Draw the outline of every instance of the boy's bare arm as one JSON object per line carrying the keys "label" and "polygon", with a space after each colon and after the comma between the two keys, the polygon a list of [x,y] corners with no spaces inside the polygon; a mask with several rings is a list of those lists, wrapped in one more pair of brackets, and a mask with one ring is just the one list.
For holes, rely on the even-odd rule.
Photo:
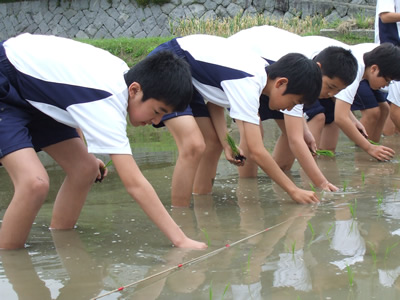
{"label": "boy's bare arm", "polygon": [[304,139],[303,132],[303,118],[286,115],[285,114],[284,118],[287,135],[290,149],[307,175],[316,186],[328,191],[335,191],[339,189],[328,182],[328,181],[320,170],[313,157]]}
{"label": "boy's bare arm", "polygon": [[339,99],[336,99],[335,106],[335,121],[342,131],[356,144],[370,155],[375,158],[379,160],[384,161],[389,160],[393,158],[395,152],[391,148],[383,146],[374,145],[369,142],[360,132],[357,128],[354,123],[349,116],[351,105],[348,103]]}
{"label": "boy's bare arm", "polygon": [[400,22],[400,13],[392,12],[382,12],[384,13],[380,13],[379,16],[383,23],[393,23]]}
{"label": "boy's bare arm", "polygon": [[115,154],[111,154],[110,156],[117,171],[128,193],[141,207],[148,216],[169,239],[174,245],[178,247],[199,249],[203,249],[207,247],[205,243],[195,241],[188,238],[179,227],[165,209],[154,189],[141,172],[135,161],[131,155]]}
{"label": "boy's bare arm", "polygon": [[226,139],[228,131],[225,116],[225,108],[214,104],[208,101],[207,105],[211,118],[211,119],[220,142],[224,150],[225,156],[228,161],[235,165],[240,166],[244,164],[244,161],[239,160],[235,159],[235,157]]}
{"label": "boy's bare arm", "polygon": [[250,158],[255,161],[260,168],[273,180],[290,195],[292,199],[298,203],[302,204],[315,203],[320,202],[314,192],[300,189],[286,176],[264,146],[260,130],[258,125],[236,120],[240,131],[240,136],[245,135],[245,138],[249,152]]}

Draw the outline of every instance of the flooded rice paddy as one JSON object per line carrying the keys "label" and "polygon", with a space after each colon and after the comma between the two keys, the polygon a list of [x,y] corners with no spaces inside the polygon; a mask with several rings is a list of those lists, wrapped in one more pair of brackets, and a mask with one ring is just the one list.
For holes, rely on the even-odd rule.
{"label": "flooded rice paddy", "polygon": [[[213,195],[193,196],[191,208],[170,208],[170,185],[176,153],[172,151],[155,153],[135,153],[136,157],[145,175],[153,185],[170,213],[188,236],[209,243],[209,249],[202,251],[176,249],[129,197],[113,169],[103,183],[94,185],[75,229],[70,231],[48,231],[53,199],[63,179],[63,173],[50,163],[47,168],[51,179],[51,191],[33,226],[26,249],[13,251],[0,251],[0,299],[10,300],[19,299],[39,300],[62,299],[162,299],[356,299],[400,299],[400,136],[386,137],[381,141],[396,150],[396,157],[392,162],[381,163],[374,160],[341,135],[336,158],[318,157],[318,164],[330,181],[341,188],[337,193],[318,193],[322,200],[320,205],[297,205],[281,189],[261,172],[258,179],[239,179],[235,169],[222,158],[219,165]],[[12,186],[4,169],[0,169],[0,218],[4,213],[12,194]],[[273,147],[279,132],[274,123],[264,123],[266,135],[265,143],[268,150]],[[290,174],[298,186],[310,189],[309,181],[296,163]]]}

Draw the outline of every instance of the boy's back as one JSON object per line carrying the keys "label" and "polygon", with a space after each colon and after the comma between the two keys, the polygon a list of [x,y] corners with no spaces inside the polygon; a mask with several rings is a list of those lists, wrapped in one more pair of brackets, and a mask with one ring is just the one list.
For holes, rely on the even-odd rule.
{"label": "boy's back", "polygon": [[232,118],[237,118],[251,123],[258,124],[259,120],[257,115],[259,103],[259,98],[266,83],[267,79],[265,68],[268,64],[265,60],[245,49],[243,49],[225,38],[215,36],[203,35],[192,35],[176,39],[191,67],[193,79],[193,85],[202,96],[213,103],[223,107],[230,108],[230,114]]}

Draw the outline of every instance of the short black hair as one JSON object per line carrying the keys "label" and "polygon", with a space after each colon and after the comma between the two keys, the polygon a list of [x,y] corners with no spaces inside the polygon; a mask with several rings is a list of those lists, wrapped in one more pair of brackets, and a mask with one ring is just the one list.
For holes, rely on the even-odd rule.
{"label": "short black hair", "polygon": [[379,72],[378,76],[388,78],[392,80],[400,80],[400,48],[390,43],[382,43],[371,51],[364,53],[363,57],[364,63],[366,68],[371,66],[375,64],[379,67],[380,72]]}
{"label": "short black hair", "polygon": [[298,53],[290,53],[283,56],[276,62],[266,67],[267,74],[269,79],[275,79],[279,77],[284,77],[288,79],[288,82],[286,90],[284,94],[290,94],[303,95],[303,103],[306,105],[312,105],[319,97],[322,85],[322,73],[320,67],[313,61],[302,54]]}
{"label": "short black hair", "polygon": [[189,64],[183,59],[168,51],[159,51],[143,59],[129,70],[125,75],[125,83],[129,86],[134,82],[140,83],[143,93],[143,101],[153,98],[163,102],[167,105],[172,107],[174,111],[182,111],[186,109],[192,97],[193,89],[191,73]]}
{"label": "short black hair", "polygon": [[320,63],[321,67],[322,75],[326,76],[332,79],[336,77],[343,81],[346,86],[350,85],[355,79],[357,74],[358,69],[358,65],[357,60],[351,52],[352,51],[336,46],[330,46],[321,51],[318,55],[315,56],[313,60]]}

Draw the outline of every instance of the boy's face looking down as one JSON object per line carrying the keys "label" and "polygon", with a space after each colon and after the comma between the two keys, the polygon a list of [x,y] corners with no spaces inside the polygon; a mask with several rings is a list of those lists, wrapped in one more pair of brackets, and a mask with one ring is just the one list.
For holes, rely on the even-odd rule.
{"label": "boy's face looking down", "polygon": [[142,101],[143,97],[143,93],[141,89],[140,84],[133,82],[129,87],[128,113],[130,122],[133,126],[141,126],[154,124],[158,124],[161,120],[164,115],[173,111],[173,109],[167,105],[162,101],[152,98]]}
{"label": "boy's face looking down", "polygon": [[389,85],[392,79],[390,78],[386,78],[382,76],[379,76],[380,71],[378,66],[377,65],[373,65],[367,69],[364,78],[367,79],[371,89],[376,90],[378,90],[385,87]]}
{"label": "boy's face looking down", "polygon": [[284,109],[290,110],[296,105],[302,103],[303,95],[291,94],[283,94],[285,93],[288,80],[287,78],[282,77],[275,80],[272,88],[269,93],[269,108],[272,110],[286,110]]}
{"label": "boy's face looking down", "polygon": [[339,93],[342,89],[346,88],[345,84],[341,79],[337,77],[331,78],[323,74],[322,79],[322,86],[319,98],[322,99],[330,98]]}

